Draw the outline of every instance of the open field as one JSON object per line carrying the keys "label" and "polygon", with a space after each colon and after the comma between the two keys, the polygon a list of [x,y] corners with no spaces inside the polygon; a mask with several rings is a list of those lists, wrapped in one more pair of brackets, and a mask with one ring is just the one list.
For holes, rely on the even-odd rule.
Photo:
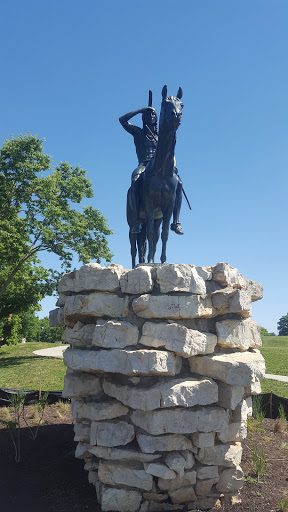
{"label": "open field", "polygon": [[288,336],[277,337],[279,336],[271,337],[265,336],[261,338],[263,344],[261,350],[262,355],[265,359],[266,365],[266,373],[271,374],[281,375],[288,376]]}
{"label": "open field", "polygon": [[62,359],[39,356],[32,353],[35,350],[54,347],[60,344],[56,344],[35,342],[28,343],[9,346],[5,345],[0,348],[0,387],[23,389],[34,389],[38,390],[40,386],[40,376],[42,371],[42,381],[41,388],[43,391],[48,390],[63,390],[64,377],[66,370]]}

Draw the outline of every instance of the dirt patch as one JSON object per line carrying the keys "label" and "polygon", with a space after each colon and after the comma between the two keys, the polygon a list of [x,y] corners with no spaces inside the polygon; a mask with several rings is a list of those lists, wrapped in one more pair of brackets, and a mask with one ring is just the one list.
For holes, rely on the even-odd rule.
{"label": "dirt patch", "polygon": [[[88,474],[84,469],[84,461],[75,459],[74,454],[76,444],[73,440],[74,434],[70,409],[64,411],[57,403],[46,407],[43,423],[40,427],[36,439],[32,439],[31,433],[25,422],[21,419],[21,461],[15,464],[14,449],[9,432],[0,423],[0,507],[2,512],[101,512],[96,499],[95,487],[88,483]],[[274,433],[275,420],[264,419],[263,423],[253,428],[247,439],[242,441],[243,453],[241,466],[247,477],[241,492],[241,503],[233,506],[222,505],[220,512],[275,512],[280,510],[279,504],[283,493],[288,492],[288,430],[286,424],[284,432]],[[251,465],[252,453],[256,444],[260,455],[263,445],[265,465],[264,473],[260,477],[260,483],[253,482],[254,476]],[[37,421],[37,412],[35,406],[27,406],[24,411],[30,427]],[[3,410],[0,409],[0,416],[3,420]]]}

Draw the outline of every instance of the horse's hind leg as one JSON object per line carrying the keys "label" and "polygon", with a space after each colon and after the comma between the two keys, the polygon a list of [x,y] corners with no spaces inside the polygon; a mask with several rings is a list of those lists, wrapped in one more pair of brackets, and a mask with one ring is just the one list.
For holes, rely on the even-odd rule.
{"label": "horse's hind leg", "polygon": [[148,263],[154,263],[154,219],[153,210],[152,212],[148,212],[146,210],[147,235],[148,243]]}
{"label": "horse's hind leg", "polygon": [[138,250],[139,260],[139,264],[144,263],[145,263],[145,259],[147,246],[146,229],[146,225],[144,224],[142,224],[142,228],[140,233],[138,234],[137,241]]}

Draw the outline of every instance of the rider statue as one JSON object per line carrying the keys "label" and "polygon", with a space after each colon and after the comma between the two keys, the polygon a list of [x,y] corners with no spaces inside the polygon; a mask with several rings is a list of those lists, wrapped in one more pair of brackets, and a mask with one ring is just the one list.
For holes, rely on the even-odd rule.
{"label": "rider statue", "polygon": [[[132,233],[139,233],[141,229],[141,222],[139,218],[139,204],[137,190],[137,181],[144,171],[147,164],[154,155],[156,150],[158,140],[157,121],[157,115],[155,110],[150,106],[127,113],[118,119],[124,129],[134,137],[134,142],[138,159],[138,167],[132,172],[131,187],[131,196],[133,216],[133,224],[131,230]],[[173,213],[173,221],[170,227],[176,234],[183,235],[182,227],[179,221],[179,217],[182,200],[182,182],[177,175],[178,183],[176,194],[175,205]],[[130,119],[138,114],[142,114],[143,128],[140,128],[129,123]],[[178,174],[175,161],[174,173]],[[149,105],[153,102],[149,98]]]}

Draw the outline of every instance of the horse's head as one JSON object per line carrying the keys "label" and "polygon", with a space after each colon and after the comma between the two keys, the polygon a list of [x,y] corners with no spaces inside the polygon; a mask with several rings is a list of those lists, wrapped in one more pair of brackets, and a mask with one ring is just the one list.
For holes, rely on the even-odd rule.
{"label": "horse's head", "polygon": [[164,127],[168,130],[172,130],[176,131],[181,123],[182,111],[184,105],[181,101],[182,95],[182,90],[180,86],[178,90],[177,96],[167,96],[167,86],[165,85],[162,90],[162,98],[161,111],[159,123],[159,127]]}

